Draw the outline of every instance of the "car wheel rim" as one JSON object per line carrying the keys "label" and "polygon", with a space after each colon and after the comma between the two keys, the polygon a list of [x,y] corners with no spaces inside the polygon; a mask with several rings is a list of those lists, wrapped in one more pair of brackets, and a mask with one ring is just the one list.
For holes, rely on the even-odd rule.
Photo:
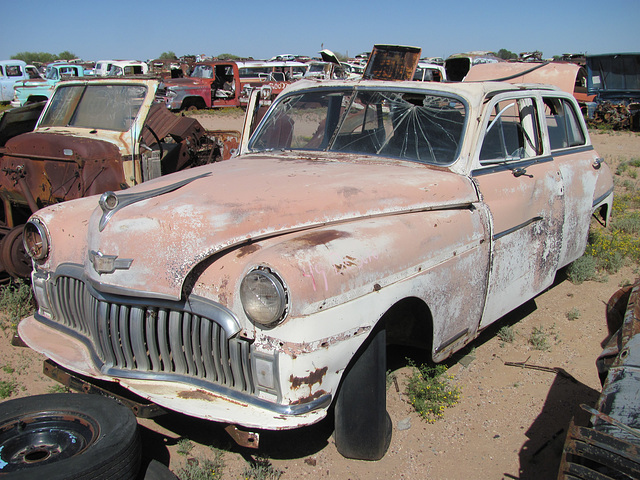
{"label": "car wheel rim", "polygon": [[78,455],[88,448],[97,438],[99,431],[97,424],[91,419],[75,412],[55,413],[41,413],[35,415],[25,416],[7,421],[0,428],[0,473],[7,473],[57,462]]}

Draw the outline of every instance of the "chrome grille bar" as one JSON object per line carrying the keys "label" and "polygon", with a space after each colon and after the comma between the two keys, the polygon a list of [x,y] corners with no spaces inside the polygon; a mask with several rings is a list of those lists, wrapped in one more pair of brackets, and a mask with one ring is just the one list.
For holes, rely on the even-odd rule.
{"label": "chrome grille bar", "polygon": [[183,382],[185,376],[200,379],[246,393],[255,393],[251,372],[250,349],[248,341],[240,338],[230,338],[220,324],[210,318],[187,311],[179,305],[167,306],[168,302],[156,302],[150,300],[144,305],[138,299],[134,302],[122,297],[104,296],[94,291],[81,280],[68,276],[59,276],[49,285],[54,320],[88,339],[105,368],[145,373],[156,372],[164,376],[179,375]]}

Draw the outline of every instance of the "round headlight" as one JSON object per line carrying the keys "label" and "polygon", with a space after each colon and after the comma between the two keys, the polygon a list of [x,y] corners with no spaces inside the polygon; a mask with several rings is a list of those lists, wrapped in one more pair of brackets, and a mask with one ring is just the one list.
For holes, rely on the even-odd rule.
{"label": "round headlight", "polygon": [[23,242],[25,250],[30,257],[35,260],[41,260],[47,257],[49,250],[49,241],[46,229],[45,229],[43,224],[37,219],[31,219],[25,224],[23,235]]}
{"label": "round headlight", "polygon": [[244,310],[248,317],[252,322],[267,326],[271,326],[284,319],[284,315],[287,303],[285,289],[280,279],[268,270],[254,270],[247,274],[243,280],[240,287],[240,295]]}

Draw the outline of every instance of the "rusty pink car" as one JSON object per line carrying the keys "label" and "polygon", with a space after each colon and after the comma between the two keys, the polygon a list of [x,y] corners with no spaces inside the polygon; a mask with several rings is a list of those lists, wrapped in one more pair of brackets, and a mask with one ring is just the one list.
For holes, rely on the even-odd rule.
{"label": "rusty pink car", "polygon": [[238,427],[246,434],[260,430],[285,430],[313,424],[331,413],[334,418],[336,447],[347,458],[380,459],[389,445],[391,426],[385,403],[386,344],[423,346],[438,363],[477,337],[483,329],[550,286],[558,270],[584,254],[592,213],[608,221],[614,197],[611,172],[592,146],[575,98],[553,87],[484,83],[452,84],[364,79],[351,81],[299,81],[283,91],[234,159],[158,178],[122,192],[111,192],[48,207],[33,214],[25,230],[25,246],[34,261],[32,279],[38,310],[19,324],[19,335],[30,346],[63,367],[89,378],[115,382],[165,408]]}

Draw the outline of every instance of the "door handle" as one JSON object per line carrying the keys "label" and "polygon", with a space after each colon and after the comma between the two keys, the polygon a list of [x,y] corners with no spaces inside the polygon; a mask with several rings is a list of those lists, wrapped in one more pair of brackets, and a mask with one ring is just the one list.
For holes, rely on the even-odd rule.
{"label": "door handle", "polygon": [[593,161],[592,166],[593,168],[597,170],[600,169],[603,159],[601,158],[597,158]]}
{"label": "door handle", "polygon": [[526,176],[532,178],[533,178],[533,175],[528,175],[526,171],[526,168],[522,167],[517,167],[512,169],[512,174],[513,172],[514,177]]}

